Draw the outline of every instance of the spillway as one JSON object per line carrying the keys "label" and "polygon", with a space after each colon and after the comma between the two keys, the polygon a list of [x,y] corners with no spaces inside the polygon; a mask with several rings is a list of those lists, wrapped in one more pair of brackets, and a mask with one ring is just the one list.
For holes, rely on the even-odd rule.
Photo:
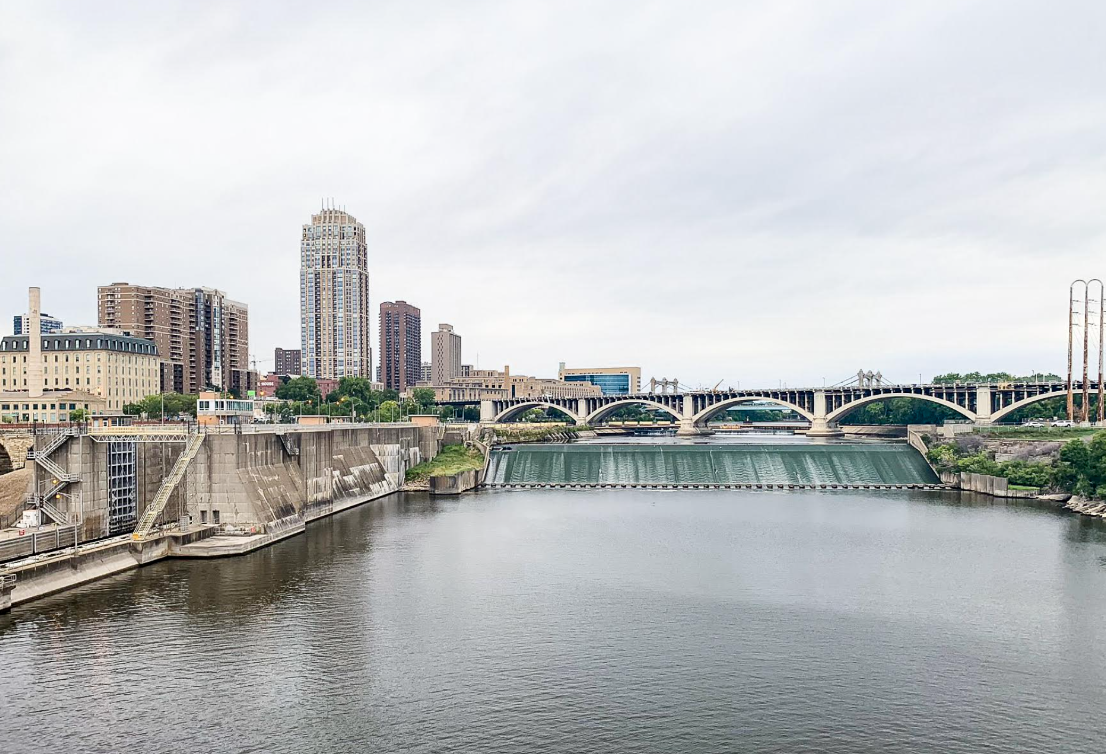
{"label": "spillway", "polygon": [[716,445],[542,444],[517,445],[492,451],[486,482],[492,485],[540,485],[544,484],[681,486],[686,485],[932,485],[939,481],[918,451],[904,444],[763,444]]}

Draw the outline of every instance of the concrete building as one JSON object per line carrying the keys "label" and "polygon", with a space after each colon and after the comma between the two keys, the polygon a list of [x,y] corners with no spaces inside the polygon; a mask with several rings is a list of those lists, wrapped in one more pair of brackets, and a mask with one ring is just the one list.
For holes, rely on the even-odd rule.
{"label": "concrete building", "polygon": [[601,388],[603,393],[609,395],[618,395],[635,394],[640,392],[641,370],[637,367],[566,368],[565,363],[560,362],[558,374],[559,378],[567,382],[589,382]]}
{"label": "concrete building", "polygon": [[301,243],[300,290],[302,374],[316,378],[337,379],[344,376],[372,377],[372,357],[370,341],[369,276],[367,265],[367,246],[364,226],[342,209],[324,208],[302,227]]}
{"label": "concrete building", "polygon": [[264,398],[274,398],[276,394],[276,390],[283,384],[283,381],[278,373],[270,373],[259,378],[257,391],[258,395]]}
{"label": "concrete building", "polygon": [[421,363],[420,378],[419,383],[431,384],[433,380],[433,372],[432,363],[424,361]]}
{"label": "concrete building", "polygon": [[277,347],[274,351],[274,366],[273,373],[277,375],[292,376],[299,376],[302,374],[301,367],[301,357],[302,351],[299,349],[285,349]]}
{"label": "concrete building", "polygon": [[[41,346],[40,355],[42,396],[54,391],[79,391],[103,400],[102,410],[121,411],[124,406],[160,391],[160,360],[155,343],[108,330],[66,328],[62,332],[39,336]],[[4,337],[0,342],[0,391],[32,392],[30,335]]]}
{"label": "concrete building", "polygon": [[460,376],[465,377],[471,376],[474,369],[473,365],[469,364],[462,364],[461,367]]}
{"label": "concrete building", "polygon": [[[40,333],[45,334],[59,332],[64,326],[61,320],[54,318],[47,314],[43,313],[40,317]],[[29,314],[13,316],[13,335],[25,335],[30,332]]]}
{"label": "concrete building", "polygon": [[461,356],[461,338],[459,334],[455,333],[451,325],[442,323],[432,335],[432,369],[431,380],[433,384],[444,385],[453,379],[462,375]]}
{"label": "concrete building", "polygon": [[160,391],[194,394],[207,387],[238,391],[243,396],[247,390],[256,388],[256,374],[251,374],[249,366],[249,339],[248,307],[227,297],[223,292],[208,288],[166,288],[114,283],[98,287],[98,321],[100,326],[122,331],[128,335],[154,342],[162,359]]}
{"label": "concrete building", "polygon": [[[158,352],[154,343],[125,335],[121,332],[91,328],[66,328],[59,332],[34,336],[27,334],[9,336],[0,339],[0,417],[5,421],[32,422],[58,422],[68,420],[70,411],[80,409],[93,414],[120,411],[126,403],[132,403],[158,391],[160,375]],[[32,287],[29,297],[28,332],[39,331],[40,290]]]}
{"label": "concrete building", "polygon": [[475,402],[483,400],[504,400],[512,398],[540,399],[545,398],[581,398],[603,395],[600,388],[587,382],[566,382],[558,379],[538,378],[522,375],[511,375],[509,366],[502,371],[471,369],[469,375],[455,378],[444,384],[431,386],[435,393],[435,400],[439,402]]}
{"label": "concrete building", "polygon": [[394,302],[383,302],[380,306],[380,379],[387,388],[402,393],[420,381],[422,360],[421,341],[421,311],[417,308],[401,300]]}
{"label": "concrete building", "polygon": [[327,396],[338,388],[339,384],[339,379],[329,378],[318,378],[316,382],[320,392],[321,397],[325,400]]}

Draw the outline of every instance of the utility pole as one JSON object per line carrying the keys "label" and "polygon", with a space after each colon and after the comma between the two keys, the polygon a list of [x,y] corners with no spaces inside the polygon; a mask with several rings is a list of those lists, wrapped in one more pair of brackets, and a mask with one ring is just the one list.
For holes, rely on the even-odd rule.
{"label": "utility pole", "polygon": [[1081,423],[1085,423],[1089,422],[1089,395],[1088,372],[1089,350],[1090,304],[1089,283],[1085,284],[1084,303],[1084,321],[1083,334],[1084,338],[1083,349],[1083,375],[1082,392]]}
{"label": "utility pole", "polygon": [[[1078,278],[1069,285],[1069,310],[1068,333],[1067,386],[1067,421],[1074,421],[1073,361],[1075,317],[1075,288],[1078,283],[1083,283],[1086,288],[1086,282]],[[1084,302],[1086,297],[1084,292]]]}
{"label": "utility pole", "polygon": [[1099,279],[1093,279],[1099,283],[1099,320],[1098,327],[1099,331],[1098,358],[1098,382],[1097,411],[1096,418],[1099,425],[1103,424],[1104,418],[1104,391],[1103,381],[1104,367],[1103,356],[1104,334],[1104,313],[1106,313],[1106,301],[1104,301],[1104,290],[1103,281]]}

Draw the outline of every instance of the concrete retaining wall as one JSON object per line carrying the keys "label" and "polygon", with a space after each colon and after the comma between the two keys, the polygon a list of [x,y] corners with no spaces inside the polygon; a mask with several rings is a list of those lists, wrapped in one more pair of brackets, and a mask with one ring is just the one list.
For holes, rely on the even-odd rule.
{"label": "concrete retaining wall", "polygon": [[1039,495],[1039,491],[1010,489],[1006,478],[989,475],[966,472],[941,472],[941,478],[942,482],[966,491],[976,492],[1002,498],[1036,499]]}
{"label": "concrete retaining wall", "polygon": [[433,476],[429,478],[429,491],[431,495],[454,495],[474,489],[477,485],[480,473],[476,470],[466,470],[457,474],[446,476]]}
{"label": "concrete retaining wall", "polygon": [[132,541],[129,536],[116,538],[82,546],[75,552],[70,548],[41,559],[5,569],[5,576],[15,576],[15,584],[10,596],[10,605],[18,604],[138,567],[173,555],[178,548],[212,535],[216,529],[209,527],[182,533],[176,533],[140,542]]}

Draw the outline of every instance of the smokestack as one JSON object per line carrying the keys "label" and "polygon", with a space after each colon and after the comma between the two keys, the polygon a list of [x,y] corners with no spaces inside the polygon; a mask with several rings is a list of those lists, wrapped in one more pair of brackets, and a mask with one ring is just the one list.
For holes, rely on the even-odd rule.
{"label": "smokestack", "polygon": [[39,287],[29,287],[28,323],[28,337],[29,341],[27,379],[29,397],[34,398],[43,396],[43,372],[41,348],[41,295]]}

